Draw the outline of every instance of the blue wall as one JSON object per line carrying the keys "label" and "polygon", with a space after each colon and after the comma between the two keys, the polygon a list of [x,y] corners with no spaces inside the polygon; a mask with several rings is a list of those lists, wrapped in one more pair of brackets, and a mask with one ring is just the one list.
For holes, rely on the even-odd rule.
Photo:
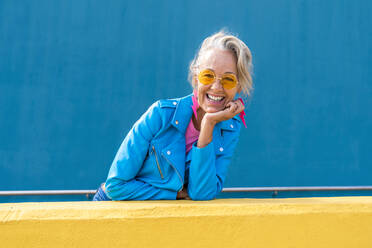
{"label": "blue wall", "polygon": [[0,8],[0,190],[69,189],[93,189],[105,179],[112,160],[122,140],[132,125],[153,101],[158,99],[184,96],[192,91],[187,81],[188,64],[204,38],[224,27],[237,34],[251,48],[254,58],[254,73],[255,91],[246,111],[247,129],[243,129],[239,145],[229,171],[225,187],[244,186],[316,186],[371,185],[372,163],[372,79],[372,1],[311,0],[211,1],[96,1],[89,0],[44,1],[23,1],[1,0]]}

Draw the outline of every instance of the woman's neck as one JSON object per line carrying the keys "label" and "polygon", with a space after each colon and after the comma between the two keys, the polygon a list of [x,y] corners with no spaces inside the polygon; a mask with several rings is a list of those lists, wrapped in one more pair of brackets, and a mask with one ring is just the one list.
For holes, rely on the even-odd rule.
{"label": "woman's neck", "polygon": [[205,114],[205,111],[201,108],[199,107],[197,110],[197,117],[199,118],[195,118],[195,116],[193,113],[192,119],[194,126],[196,130],[200,131],[200,128],[202,120]]}

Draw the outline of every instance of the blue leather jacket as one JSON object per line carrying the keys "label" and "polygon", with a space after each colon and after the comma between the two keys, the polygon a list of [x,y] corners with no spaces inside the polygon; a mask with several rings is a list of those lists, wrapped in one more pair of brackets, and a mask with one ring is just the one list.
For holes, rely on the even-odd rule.
{"label": "blue leather jacket", "polygon": [[157,101],[148,109],[134,125],[122,143],[111,166],[105,186],[107,196],[113,200],[142,200],[175,199],[178,191],[182,190],[185,180],[185,168],[188,172],[188,180],[187,191],[192,200],[213,200],[222,189],[228,167],[238,140],[241,126],[240,120],[236,117],[216,124],[214,129],[212,142],[202,148],[198,148],[195,143],[186,157],[185,133],[192,116],[192,104],[191,95],[181,98]]}

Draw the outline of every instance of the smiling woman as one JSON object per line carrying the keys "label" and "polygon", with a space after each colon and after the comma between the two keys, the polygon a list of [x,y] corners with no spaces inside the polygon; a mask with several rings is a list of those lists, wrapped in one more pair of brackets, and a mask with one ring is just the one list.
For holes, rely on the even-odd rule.
{"label": "smiling woman", "polygon": [[242,99],[235,99],[238,92],[249,96],[252,88],[251,69],[252,65],[250,51],[244,43],[233,35],[221,31],[204,40],[200,49],[190,65],[189,78],[194,90],[193,94],[180,98],[156,101],[134,125],[122,143],[111,166],[106,182],[99,188],[93,200],[144,200],[177,199],[208,200],[214,199],[218,193],[222,190],[229,164],[238,141],[242,120],[244,124],[244,105]]}

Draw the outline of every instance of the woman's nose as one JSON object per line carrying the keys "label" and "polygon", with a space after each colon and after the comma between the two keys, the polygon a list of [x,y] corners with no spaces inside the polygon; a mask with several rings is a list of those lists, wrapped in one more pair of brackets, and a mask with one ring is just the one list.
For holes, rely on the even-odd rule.
{"label": "woman's nose", "polygon": [[216,80],[212,83],[211,88],[212,89],[223,89],[222,85],[220,80],[222,79],[216,78]]}

